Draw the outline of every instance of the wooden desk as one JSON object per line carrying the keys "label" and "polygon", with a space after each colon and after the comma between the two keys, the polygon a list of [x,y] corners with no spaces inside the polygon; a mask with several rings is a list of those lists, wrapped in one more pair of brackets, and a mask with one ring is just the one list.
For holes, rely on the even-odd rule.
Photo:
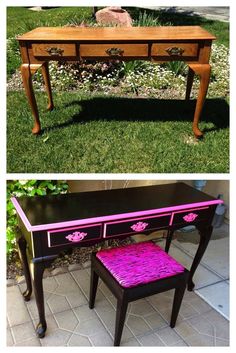
{"label": "wooden desk", "polygon": [[92,59],[105,61],[117,59],[126,61],[138,59],[141,60],[147,60],[157,63],[180,60],[186,62],[189,67],[189,71],[187,80],[186,99],[189,99],[195,73],[200,76],[200,86],[193,121],[193,132],[198,139],[202,134],[198,127],[199,120],[202,110],[208,87],[210,76],[210,69],[209,60],[212,41],[215,37],[199,26],[169,26],[167,27],[141,27],[117,28],[105,27],[101,28],[87,27],[83,28],[59,27],[47,27],[37,28],[23,35],[18,37],[22,60],[21,71],[26,94],[31,108],[34,119],[34,126],[32,132],[37,135],[40,131],[41,127],[37,105],[32,84],[32,75],[41,67],[48,98],[48,109],[52,110],[54,106],[52,96],[48,67],[48,62],[52,60],[61,61],[76,61],[86,59]]}
{"label": "wooden desk", "polygon": [[42,277],[45,268],[49,266],[60,253],[74,247],[90,246],[108,239],[119,238],[121,239],[139,233],[149,234],[154,231],[162,229],[168,230],[165,252],[169,250],[173,233],[175,230],[193,223],[199,231],[200,237],[199,245],[190,270],[188,289],[192,290],[194,286],[192,279],[198,265],[206,249],[212,233],[212,221],[217,204],[223,202],[182,183],[176,183],[165,185],[108,190],[46,196],[11,198],[17,212],[20,232],[16,236],[23,268],[26,280],[27,288],[23,295],[26,301],[30,300],[33,284],[39,315],[39,323],[36,330],[39,337],[44,337],[46,326],[44,307]]}

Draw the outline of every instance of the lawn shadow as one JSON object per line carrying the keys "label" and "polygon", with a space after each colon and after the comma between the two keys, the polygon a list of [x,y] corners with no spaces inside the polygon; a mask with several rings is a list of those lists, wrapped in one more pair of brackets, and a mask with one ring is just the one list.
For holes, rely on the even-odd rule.
{"label": "lawn shadow", "polygon": [[[64,106],[66,108],[73,106],[78,106],[78,113],[76,113],[67,121],[61,124],[55,124],[51,127],[46,128],[52,130],[80,123],[85,123],[98,120],[105,121],[150,121],[154,122],[163,121],[171,121],[175,122],[180,121],[187,121],[192,122],[196,103],[196,100],[192,100],[188,101],[182,100],[151,99],[137,98],[103,97],[96,97],[84,100],[74,100]],[[207,99],[205,103],[201,118],[201,121],[214,123],[214,127],[205,130],[205,132],[227,128],[229,125],[229,106],[224,99]]]}

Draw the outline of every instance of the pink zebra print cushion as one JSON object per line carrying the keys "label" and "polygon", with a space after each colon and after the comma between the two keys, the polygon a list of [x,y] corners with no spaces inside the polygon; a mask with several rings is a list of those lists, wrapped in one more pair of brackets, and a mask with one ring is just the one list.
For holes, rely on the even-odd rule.
{"label": "pink zebra print cushion", "polygon": [[96,256],[109,271],[122,287],[128,288],[151,282],[178,274],[184,272],[184,267],[166,253],[158,246],[151,242],[130,244],[126,246],[116,248],[106,249],[97,252]]}

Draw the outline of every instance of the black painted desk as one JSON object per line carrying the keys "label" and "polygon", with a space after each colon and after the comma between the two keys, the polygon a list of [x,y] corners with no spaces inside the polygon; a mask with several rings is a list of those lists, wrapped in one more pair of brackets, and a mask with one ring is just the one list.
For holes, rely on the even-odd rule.
{"label": "black painted desk", "polygon": [[13,203],[17,211],[20,232],[17,236],[19,251],[26,280],[27,288],[23,295],[26,301],[30,300],[33,284],[40,322],[37,327],[37,333],[39,337],[44,337],[46,326],[44,307],[42,276],[44,271],[61,252],[74,247],[90,246],[108,239],[117,238],[121,239],[139,233],[149,234],[154,231],[162,229],[168,230],[165,252],[169,250],[173,233],[177,229],[194,223],[200,234],[200,242],[190,270],[188,289],[192,290],[194,286],[192,279],[198,265],[206,249],[212,233],[212,221],[217,204],[223,202],[182,183],[164,185],[75,193],[58,195],[12,198]]}

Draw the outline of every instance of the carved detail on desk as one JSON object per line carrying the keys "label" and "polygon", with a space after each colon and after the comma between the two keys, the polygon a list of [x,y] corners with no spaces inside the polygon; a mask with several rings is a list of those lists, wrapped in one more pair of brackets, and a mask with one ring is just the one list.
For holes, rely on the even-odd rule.
{"label": "carved detail on desk", "polygon": [[49,55],[54,56],[61,56],[63,54],[64,50],[64,49],[56,47],[49,47],[45,49],[47,50],[46,51]]}
{"label": "carved detail on desk", "polygon": [[171,56],[180,56],[184,53],[184,49],[179,47],[170,47],[166,49],[166,52]]}
{"label": "carved detail on desk", "polygon": [[146,229],[149,224],[150,223],[141,222],[137,222],[137,223],[131,226],[131,230],[132,229],[137,232],[140,232]]}
{"label": "carved detail on desk", "polygon": [[87,233],[83,232],[75,232],[71,234],[70,234],[67,236],[65,238],[72,242],[79,242],[83,240],[87,235]]}
{"label": "carved detail on desk", "polygon": [[191,222],[195,220],[198,216],[198,215],[194,213],[190,213],[186,215],[182,218],[187,222]]}
{"label": "carved detail on desk", "polygon": [[122,55],[124,52],[124,50],[120,48],[108,48],[106,51],[106,53],[110,56],[122,56]]}

